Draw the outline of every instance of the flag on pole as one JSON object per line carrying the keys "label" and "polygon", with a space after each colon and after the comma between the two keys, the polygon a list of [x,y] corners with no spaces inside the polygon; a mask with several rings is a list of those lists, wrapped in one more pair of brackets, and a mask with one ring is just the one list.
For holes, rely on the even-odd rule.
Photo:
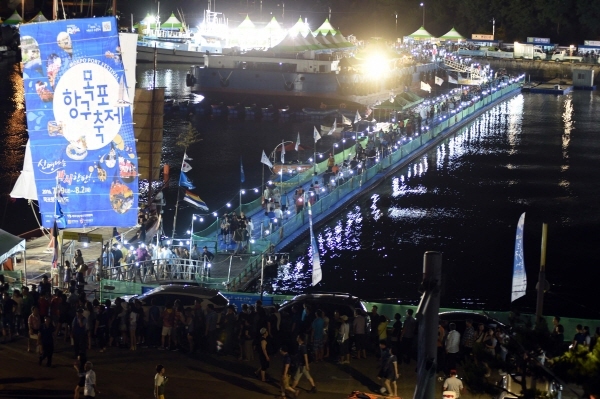
{"label": "flag on pole", "polygon": [[332,127],[328,133],[328,135],[332,135],[337,128],[337,118],[335,118]]}
{"label": "flag on pole", "polygon": [[273,166],[271,162],[263,150],[261,159],[261,163],[262,163],[269,167],[270,168],[274,167]]}
{"label": "flag on pole", "polygon": [[362,120],[362,119],[357,109],[356,114],[354,120],[354,122],[355,124]]}
{"label": "flag on pole", "polygon": [[312,262],[313,266],[312,281],[312,285],[314,286],[319,283],[322,279],[322,272],[320,262],[320,256],[318,250],[317,242],[314,236],[313,229],[312,212],[311,201],[307,201],[308,203],[308,209],[309,223],[311,243],[312,253]]}
{"label": "flag on pole", "polygon": [[437,76],[435,78],[435,84],[439,85],[440,87],[444,82],[445,81],[441,78]]}
{"label": "flag on pole", "polygon": [[243,166],[242,157],[240,157],[240,163],[241,173],[240,177],[241,179],[241,183],[244,183],[245,181],[245,175]]}
{"label": "flag on pole", "polygon": [[197,195],[188,190],[186,190],[184,195],[183,200],[189,203],[195,207],[202,210],[207,211],[209,210],[207,206],[203,200]]}
{"label": "flag on pole", "polygon": [[299,150],[300,142],[300,135],[298,131],[297,140],[295,146],[295,151],[298,151]]}
{"label": "flag on pole", "polygon": [[426,91],[430,93],[431,93],[431,86],[428,84],[422,81],[421,80],[420,86],[421,90]]}
{"label": "flag on pole", "polygon": [[352,121],[348,118],[346,116],[342,115],[342,124],[348,126],[352,125]]}
{"label": "flag on pole", "polygon": [[190,171],[192,168],[190,164],[183,160],[181,170],[186,173]]}
{"label": "flag on pole", "polygon": [[284,164],[285,164],[285,145],[283,141],[282,142],[281,159],[281,163]]}
{"label": "flag on pole", "polygon": [[516,235],[514,256],[513,275],[512,287],[511,302],[525,295],[527,284],[527,279],[524,262],[523,245],[524,222],[525,218],[525,211],[520,217],[517,227]]}
{"label": "flag on pole", "polygon": [[184,161],[192,161],[193,159],[189,157],[188,157],[186,152],[184,152]]}
{"label": "flag on pole", "polygon": [[[55,218],[53,226],[52,233],[52,234],[54,242],[53,251],[53,257],[52,264],[53,268],[57,268],[58,266],[59,252],[58,237],[59,235],[58,230],[59,232],[58,227],[56,219]],[[62,210],[61,213],[62,215]]]}
{"label": "flag on pole", "polygon": [[458,84],[458,81],[452,77],[453,76],[448,75],[448,82],[454,84]]}
{"label": "flag on pole", "polygon": [[313,132],[315,144],[320,138],[321,140],[321,137],[315,125],[314,127],[314,132]]}
{"label": "flag on pole", "polygon": [[187,188],[190,189],[190,190],[195,188],[195,187],[191,181],[191,179],[190,181],[185,173],[186,172],[181,172],[180,175],[179,186],[182,186]]}

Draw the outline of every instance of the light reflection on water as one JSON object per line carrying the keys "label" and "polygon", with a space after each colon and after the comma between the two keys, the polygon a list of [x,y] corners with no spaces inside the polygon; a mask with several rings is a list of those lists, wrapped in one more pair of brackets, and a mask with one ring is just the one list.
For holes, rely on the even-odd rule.
{"label": "light reflection on water", "polygon": [[[558,298],[562,295],[579,295],[580,290],[565,282],[565,271],[578,266],[572,258],[586,256],[575,251],[595,243],[600,237],[596,226],[589,237],[573,236],[571,232],[576,228],[590,231],[587,225],[597,226],[600,214],[592,208],[593,198],[600,193],[599,183],[589,171],[600,167],[600,144],[593,140],[595,107],[589,107],[589,93],[575,93],[556,104],[553,97],[519,95],[485,113],[474,123],[400,170],[370,195],[351,205],[352,213],[346,212],[315,231],[322,246],[321,261],[324,279],[314,290],[348,292],[366,299],[396,298],[409,303],[416,303],[423,253],[428,250],[443,251],[446,286],[443,303],[447,306],[506,308],[509,303],[515,228],[520,213],[527,211],[525,240],[526,260],[531,274],[530,281],[535,281],[536,266],[539,262],[539,232],[542,221],[552,225],[554,282]],[[296,292],[310,290],[311,271],[304,242],[292,249],[292,255],[302,264],[303,276],[295,286]],[[569,164],[577,155],[579,169],[564,168],[562,153],[566,133],[569,133]],[[358,212],[364,221],[350,230],[338,228]],[[581,141],[574,143],[571,127],[576,124]],[[277,292],[289,292],[275,280],[272,288]],[[523,303],[530,303],[535,294],[531,286]],[[581,201],[587,205],[581,215],[577,204]]]}

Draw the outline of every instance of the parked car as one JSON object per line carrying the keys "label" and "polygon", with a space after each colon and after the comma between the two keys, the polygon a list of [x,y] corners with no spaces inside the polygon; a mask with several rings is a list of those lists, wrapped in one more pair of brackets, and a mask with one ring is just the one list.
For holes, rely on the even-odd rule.
{"label": "parked car", "polygon": [[[348,317],[348,322],[351,324],[354,318],[354,313],[355,309],[360,309],[366,317],[367,310],[364,304],[359,298],[346,293],[313,293],[299,295],[290,300],[285,302],[281,305],[280,312],[285,312],[292,313],[292,307],[298,307],[298,310],[302,311],[304,304],[310,304],[313,310],[321,309],[331,320],[335,311],[339,312],[340,316],[345,315]],[[369,319],[367,316],[367,328],[369,328]]]}
{"label": "parked car", "polygon": [[478,324],[483,324],[487,327],[502,327],[506,331],[508,326],[494,318],[481,313],[465,311],[450,311],[439,313],[439,319],[449,322],[448,323],[456,323],[456,330],[462,334],[464,332],[466,325],[466,320],[469,319],[473,320],[473,327],[477,330]]}
{"label": "parked car", "polygon": [[184,307],[189,307],[194,306],[194,301],[197,299],[201,300],[202,307],[205,308],[209,304],[213,304],[216,310],[224,309],[229,303],[228,299],[221,294],[218,290],[205,288],[192,285],[171,284],[159,286],[141,295],[136,295],[124,296],[121,298],[128,302],[135,300],[140,300],[145,311],[149,308],[152,300],[154,300],[156,305],[163,309],[167,303],[173,304],[176,300],[180,300]]}

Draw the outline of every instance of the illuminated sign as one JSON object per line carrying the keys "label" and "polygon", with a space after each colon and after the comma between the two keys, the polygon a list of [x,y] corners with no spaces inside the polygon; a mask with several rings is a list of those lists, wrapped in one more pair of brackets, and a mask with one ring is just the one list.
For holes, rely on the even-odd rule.
{"label": "illuminated sign", "polygon": [[472,40],[483,40],[492,41],[494,40],[494,36],[493,35],[485,34],[472,34]]}
{"label": "illuminated sign", "polygon": [[531,37],[527,37],[527,43],[542,44],[550,44],[550,38],[545,38]]}
{"label": "illuminated sign", "polygon": [[599,46],[600,48],[600,41],[592,40],[585,40],[584,43],[584,45],[591,46]]}

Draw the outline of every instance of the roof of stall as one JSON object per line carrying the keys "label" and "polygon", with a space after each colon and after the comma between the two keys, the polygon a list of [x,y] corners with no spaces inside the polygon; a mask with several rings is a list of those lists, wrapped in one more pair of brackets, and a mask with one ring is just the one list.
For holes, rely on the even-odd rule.
{"label": "roof of stall", "polygon": [[175,16],[173,12],[170,17],[163,23],[161,24],[161,28],[164,29],[180,29],[184,28],[184,26],[182,22],[178,20],[176,16]]}

